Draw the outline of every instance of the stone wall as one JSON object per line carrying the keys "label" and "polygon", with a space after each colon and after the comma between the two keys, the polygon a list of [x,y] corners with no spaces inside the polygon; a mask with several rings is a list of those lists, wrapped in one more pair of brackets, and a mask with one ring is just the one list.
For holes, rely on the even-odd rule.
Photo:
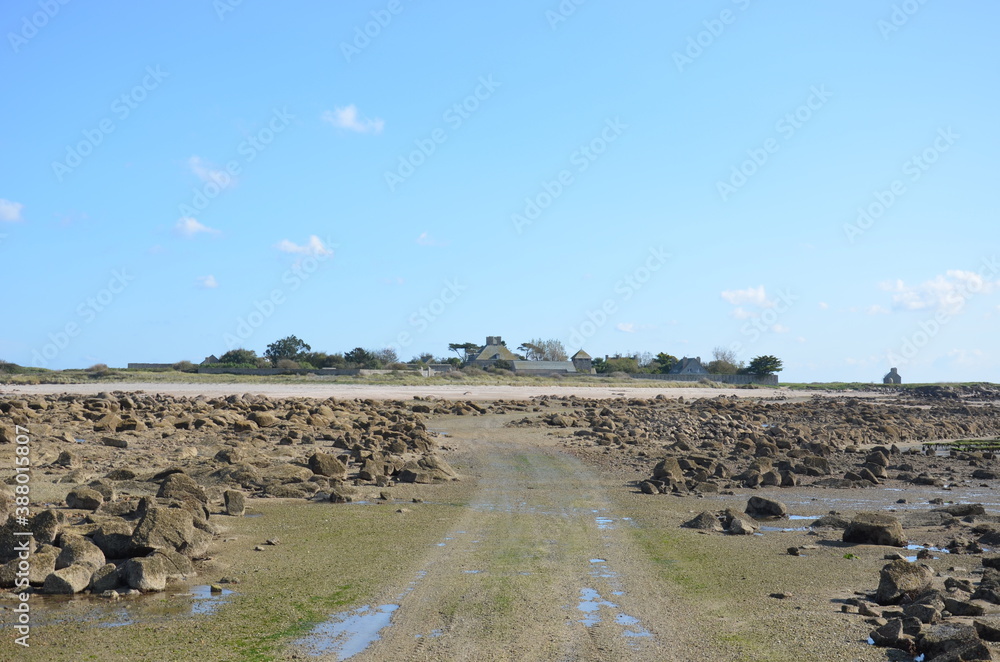
{"label": "stone wall", "polygon": [[697,382],[703,379],[715,382],[736,385],[757,384],[775,386],[779,384],[777,375],[743,375],[737,374],[733,375],[713,374],[662,374],[634,373],[629,376],[636,379],[651,379],[681,382]]}

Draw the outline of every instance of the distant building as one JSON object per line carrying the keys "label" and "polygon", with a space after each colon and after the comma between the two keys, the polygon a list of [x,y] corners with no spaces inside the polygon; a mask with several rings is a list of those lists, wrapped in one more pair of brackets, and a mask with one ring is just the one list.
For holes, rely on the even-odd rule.
{"label": "distant building", "polygon": [[893,367],[890,372],[885,375],[883,379],[883,384],[901,384],[901,376],[897,373],[897,368]]}
{"label": "distant building", "polygon": [[485,345],[477,350],[468,352],[464,364],[483,368],[495,365],[497,361],[506,361],[510,363],[515,374],[546,376],[556,374],[575,374],[579,373],[590,374],[594,373],[592,359],[589,354],[581,350],[574,354],[572,360],[560,361],[531,361],[522,359],[507,348],[500,336],[487,336]]}
{"label": "distant building", "polygon": [[496,361],[501,360],[513,362],[518,360],[518,356],[509,350],[504,344],[500,336],[488,336],[486,340],[486,345],[477,350],[467,354],[465,364],[481,367],[492,366]]}
{"label": "distant building", "polygon": [[586,373],[594,373],[592,357],[583,350],[581,349],[571,357],[571,361],[577,372]]}
{"label": "distant building", "polygon": [[201,365],[207,365],[220,363],[220,360],[214,355],[210,355],[204,359]]}
{"label": "distant building", "polygon": [[671,367],[668,374],[708,374],[707,369],[702,365],[700,357],[691,358],[685,357]]}

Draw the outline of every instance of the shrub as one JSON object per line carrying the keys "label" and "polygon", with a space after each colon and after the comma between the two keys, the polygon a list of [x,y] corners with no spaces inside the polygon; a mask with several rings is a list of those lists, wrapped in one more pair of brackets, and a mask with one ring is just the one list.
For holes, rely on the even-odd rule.
{"label": "shrub", "polygon": [[493,366],[494,370],[513,371],[514,367],[512,361],[506,360],[501,359],[494,362]]}
{"label": "shrub", "polygon": [[90,377],[95,378],[103,377],[109,375],[111,372],[111,370],[106,364],[100,363],[90,366],[87,370]]}
{"label": "shrub", "polygon": [[298,362],[294,360],[287,358],[282,358],[277,360],[275,367],[279,369],[286,370],[296,370],[300,367]]}
{"label": "shrub", "polygon": [[185,372],[192,373],[197,372],[198,367],[190,361],[182,360],[172,365],[173,370],[181,372]]}
{"label": "shrub", "polygon": [[17,374],[23,371],[22,367],[14,363],[8,362],[0,359],[0,373],[13,374]]}
{"label": "shrub", "polygon": [[610,373],[610,377],[614,379],[632,379],[628,373],[619,371],[615,371]]}

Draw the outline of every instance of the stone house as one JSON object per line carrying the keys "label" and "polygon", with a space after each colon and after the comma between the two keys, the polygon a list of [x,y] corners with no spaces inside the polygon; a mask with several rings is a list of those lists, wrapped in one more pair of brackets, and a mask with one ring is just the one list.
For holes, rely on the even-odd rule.
{"label": "stone house", "polygon": [[897,371],[897,368],[893,367],[890,372],[885,375],[883,379],[883,384],[901,384],[901,377]]}
{"label": "stone house", "polygon": [[700,357],[688,358],[690,357],[684,357],[673,366],[669,370],[668,374],[708,374],[707,369],[702,365]]}

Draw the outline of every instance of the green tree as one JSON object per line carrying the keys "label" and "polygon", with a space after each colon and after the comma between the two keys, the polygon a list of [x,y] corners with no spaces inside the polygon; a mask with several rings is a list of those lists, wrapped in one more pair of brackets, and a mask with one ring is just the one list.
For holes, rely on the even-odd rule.
{"label": "green tree", "polygon": [[464,362],[468,354],[479,349],[481,346],[475,343],[467,342],[465,343],[450,343],[448,347],[450,351],[455,351],[458,355],[461,361]]}
{"label": "green tree", "polygon": [[530,341],[522,344],[518,349],[524,351],[527,360],[550,361],[565,361],[569,359],[562,341],[556,339],[543,340],[541,339],[533,339]]}
{"label": "green tree", "polygon": [[219,362],[222,364],[232,365],[236,364],[243,365],[256,365],[258,362],[258,357],[255,351],[239,348],[228,351],[219,358]]}
{"label": "green tree", "polygon": [[737,359],[736,353],[732,350],[718,346],[713,349],[713,360],[705,366],[708,372],[712,374],[735,374],[739,373],[745,368],[745,364]]}
{"label": "green tree", "polygon": [[595,364],[595,371],[607,374],[616,372],[635,373],[639,372],[638,361],[632,357],[615,357],[603,361],[599,364]]}
{"label": "green tree", "polygon": [[660,352],[653,360],[651,365],[656,373],[664,374],[669,373],[670,370],[678,361],[677,357],[666,353]]}
{"label": "green tree", "polygon": [[774,356],[770,355],[762,355],[752,359],[749,365],[745,368],[744,373],[749,374],[763,376],[774,374],[781,371],[783,368],[781,360]]}
{"label": "green tree", "polygon": [[365,369],[372,368],[375,362],[375,358],[368,350],[358,347],[344,354],[345,361],[348,367],[353,368],[361,368]]}
{"label": "green tree", "polygon": [[267,346],[264,357],[271,361],[272,365],[277,365],[278,361],[285,359],[294,361],[298,360],[300,354],[311,350],[310,346],[295,336],[292,335],[276,341]]}

